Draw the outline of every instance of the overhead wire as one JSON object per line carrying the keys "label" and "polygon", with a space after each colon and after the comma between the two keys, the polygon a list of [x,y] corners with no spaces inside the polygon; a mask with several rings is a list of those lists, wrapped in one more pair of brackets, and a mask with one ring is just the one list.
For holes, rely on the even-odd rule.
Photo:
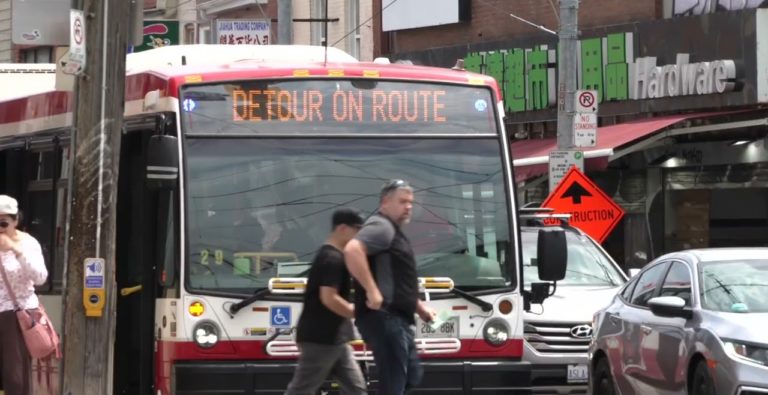
{"label": "overhead wire", "polygon": [[554,4],[553,0],[549,0],[550,5],[552,6],[553,12],[554,15],[558,22],[559,24],[560,22],[559,12],[557,9]]}
{"label": "overhead wire", "polygon": [[[483,3],[487,6],[495,9],[504,13],[508,14],[513,17],[537,28],[551,31],[555,31],[553,29],[549,29],[541,25],[537,25],[534,23],[526,20],[520,17],[514,15],[510,13],[510,11],[504,9],[486,0],[478,0]],[[560,19],[559,15],[552,0],[549,0],[550,5],[552,6],[555,17],[559,24]]]}
{"label": "overhead wire", "polygon": [[383,7],[380,11],[373,13],[371,17],[360,23],[353,29],[352,29],[346,34],[330,45],[334,46],[346,38],[353,33],[358,31],[360,27],[371,21],[374,18],[380,16],[383,12],[385,10],[397,2],[399,0],[392,0],[390,3]]}

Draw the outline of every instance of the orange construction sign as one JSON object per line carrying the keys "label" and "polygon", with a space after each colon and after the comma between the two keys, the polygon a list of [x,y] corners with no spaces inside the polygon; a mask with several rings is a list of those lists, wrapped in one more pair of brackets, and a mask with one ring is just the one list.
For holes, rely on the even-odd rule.
{"label": "orange construction sign", "polygon": [[555,213],[570,214],[569,224],[580,229],[597,241],[601,243],[619,222],[624,214],[623,210],[593,182],[574,166],[567,173],[542,205],[543,207],[552,208]]}

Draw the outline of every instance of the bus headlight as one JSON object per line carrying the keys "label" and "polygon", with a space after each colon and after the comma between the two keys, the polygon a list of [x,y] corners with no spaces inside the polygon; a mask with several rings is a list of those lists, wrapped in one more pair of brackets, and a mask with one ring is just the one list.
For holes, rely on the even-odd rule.
{"label": "bus headlight", "polygon": [[486,342],[494,346],[501,346],[505,344],[509,338],[509,327],[504,319],[497,318],[493,318],[486,323],[483,329],[483,337]]}
{"label": "bus headlight", "polygon": [[219,339],[219,329],[216,324],[210,321],[202,321],[195,326],[193,332],[193,338],[196,344],[202,348],[212,348],[218,343]]}

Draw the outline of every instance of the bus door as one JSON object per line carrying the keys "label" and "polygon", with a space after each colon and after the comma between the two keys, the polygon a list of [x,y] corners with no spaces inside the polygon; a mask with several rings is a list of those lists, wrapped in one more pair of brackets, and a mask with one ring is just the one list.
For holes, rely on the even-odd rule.
{"label": "bus door", "polygon": [[169,219],[170,193],[162,193],[148,190],[145,183],[146,169],[146,149],[151,131],[134,131],[123,135],[121,146],[117,207],[116,279],[117,283],[117,309],[114,363],[114,394],[153,395],[154,369],[154,334],[155,300],[164,290],[158,282],[157,270],[165,256],[166,226],[167,222],[159,219]]}

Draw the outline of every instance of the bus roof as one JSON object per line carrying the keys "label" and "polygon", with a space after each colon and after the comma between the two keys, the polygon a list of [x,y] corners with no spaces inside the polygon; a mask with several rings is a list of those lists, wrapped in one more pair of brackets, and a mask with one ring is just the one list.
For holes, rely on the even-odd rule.
{"label": "bus roof", "polygon": [[357,59],[343,51],[333,47],[326,48],[318,46],[294,45],[240,45],[199,44],[195,45],[180,45],[157,48],[152,50],[129,54],[126,60],[126,71],[128,75],[151,70],[173,68],[181,66],[215,66],[245,62],[250,63],[290,63],[313,62],[356,63]]}
{"label": "bus roof", "polygon": [[[55,84],[56,72],[54,64],[28,64],[0,64],[0,86],[4,88],[0,90],[0,102],[12,99],[51,91],[55,89]],[[13,89],[8,89],[5,87],[13,87]]]}

